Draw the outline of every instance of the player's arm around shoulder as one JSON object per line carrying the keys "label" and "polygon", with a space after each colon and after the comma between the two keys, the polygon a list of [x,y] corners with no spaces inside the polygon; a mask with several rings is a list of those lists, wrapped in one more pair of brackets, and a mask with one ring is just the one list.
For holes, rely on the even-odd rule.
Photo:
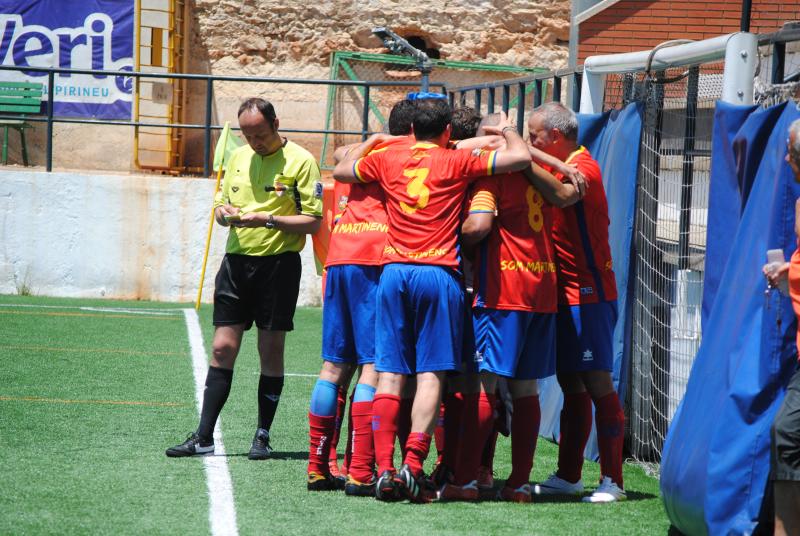
{"label": "player's arm around shoulder", "polygon": [[505,147],[495,150],[493,172],[495,174],[513,172],[522,170],[530,165],[530,155],[526,144],[504,113],[501,112],[501,120],[497,125],[484,127],[487,133],[501,135],[506,141]]}
{"label": "player's arm around shoulder", "polygon": [[359,177],[356,167],[358,160],[368,154],[371,149],[380,143],[395,138],[385,134],[374,134],[356,147],[352,147],[340,154],[341,160],[337,162],[333,172],[334,179],[340,182],[351,183],[355,183],[369,179],[374,179],[374,177]]}
{"label": "player's arm around shoulder", "polygon": [[530,166],[524,169],[523,173],[530,184],[534,186],[542,195],[544,199],[553,205],[560,208],[567,207],[577,202],[583,197],[585,190],[585,181],[581,182],[584,186],[582,190],[572,183],[563,183],[550,173],[534,162]]}

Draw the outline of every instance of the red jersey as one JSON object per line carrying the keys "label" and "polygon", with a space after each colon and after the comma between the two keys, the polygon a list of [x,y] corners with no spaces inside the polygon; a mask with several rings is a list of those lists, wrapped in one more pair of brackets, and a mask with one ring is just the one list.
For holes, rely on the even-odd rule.
{"label": "red jersey", "polygon": [[553,208],[527,180],[521,172],[504,175],[497,179],[481,179],[475,186],[469,213],[497,212],[492,228],[487,238],[477,246],[473,263],[474,307],[547,313],[555,313],[557,309],[557,282],[555,257],[551,234]]}
{"label": "red jersey", "polygon": [[608,206],[599,166],[585,147],[580,147],[569,156],[565,162],[575,164],[587,179],[587,192],[583,199],[570,207],[554,210],[553,239],[556,253],[558,273],[559,303],[573,305],[614,300],[618,297],[610,249],[608,229],[609,225]]}
{"label": "red jersey", "polygon": [[[380,265],[388,228],[384,192],[378,183],[360,184],[347,184],[337,182],[334,187],[334,200],[336,204],[331,231],[329,250],[325,263],[326,267],[346,264],[369,265]],[[405,149],[411,145],[413,138],[401,137],[376,146],[370,154],[386,150]]]}
{"label": "red jersey", "polygon": [[460,262],[457,241],[457,235],[465,192],[470,182],[479,177],[493,174],[496,151],[448,150],[428,142],[418,142],[406,150],[393,150],[368,155],[354,163],[354,174],[363,182],[379,181],[385,192],[389,229],[383,260],[387,263],[407,263],[441,265],[458,270]]}

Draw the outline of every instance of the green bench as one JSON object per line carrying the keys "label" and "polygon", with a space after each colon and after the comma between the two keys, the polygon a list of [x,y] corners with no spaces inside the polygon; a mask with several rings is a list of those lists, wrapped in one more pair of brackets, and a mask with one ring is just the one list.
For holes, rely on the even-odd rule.
{"label": "green bench", "polygon": [[39,114],[41,107],[41,99],[43,92],[43,84],[26,82],[12,82],[0,81],[0,115],[18,115],[19,118],[0,119],[0,125],[3,129],[2,164],[7,164],[8,152],[9,130],[13,129],[20,133],[22,156],[24,165],[28,166],[28,158],[25,137],[25,129],[33,126],[25,122],[25,115]]}

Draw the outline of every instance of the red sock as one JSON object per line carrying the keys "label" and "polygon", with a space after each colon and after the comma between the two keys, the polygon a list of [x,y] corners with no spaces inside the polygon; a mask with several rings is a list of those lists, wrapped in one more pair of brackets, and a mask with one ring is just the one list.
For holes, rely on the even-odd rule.
{"label": "red sock", "polygon": [[563,407],[560,417],[560,435],[558,465],[557,476],[569,482],[574,483],[580,480],[584,458],[584,450],[591,432],[592,420],[592,400],[587,392],[573,394],[565,394]]}
{"label": "red sock", "polygon": [[496,444],[499,433],[497,430],[492,430],[483,450],[480,465],[486,467],[490,470],[493,470],[493,461],[495,453]]}
{"label": "red sock", "polygon": [[411,429],[411,415],[413,404],[413,398],[403,398],[400,402],[400,412],[398,418],[397,435],[401,450],[401,454],[404,459],[406,453],[406,445]]}
{"label": "red sock", "polygon": [[483,448],[491,432],[494,423],[493,409],[495,396],[493,394],[482,393],[464,395],[464,407],[462,421],[461,434],[459,442],[461,446],[455,471],[455,484],[464,485],[476,479]]}
{"label": "red sock", "polygon": [[406,455],[404,461],[409,467],[414,475],[418,476],[422,473],[424,461],[427,457],[430,447],[432,437],[428,434],[421,432],[410,433],[406,445]]}
{"label": "red sock", "polygon": [[327,473],[329,470],[328,466],[329,442],[333,434],[335,422],[335,416],[319,416],[309,412],[309,453],[308,472]]}
{"label": "red sock", "polygon": [[439,409],[439,415],[436,426],[434,430],[434,439],[437,452],[437,463],[441,463],[442,461],[445,448],[445,433],[444,429],[445,415],[445,404],[441,402]]}
{"label": "red sock", "polygon": [[[344,457],[341,469],[341,473],[346,476],[349,472],[349,467],[352,460],[352,448],[353,446],[352,441],[354,428],[352,411],[353,409],[353,398],[355,393],[354,389],[349,398],[349,409],[347,413],[348,417],[348,430],[345,454]],[[371,411],[371,403],[370,405],[370,413]]]}
{"label": "red sock", "polygon": [[464,401],[462,393],[448,393],[444,399],[445,411],[444,434],[444,452],[442,458],[442,463],[450,469],[454,469],[456,464],[458,453],[458,445]]}
{"label": "red sock", "polygon": [[622,461],[622,453],[624,438],[624,414],[617,393],[613,392],[595,401],[598,445],[601,469],[601,475],[610,477],[619,487],[623,488]]}
{"label": "red sock", "polygon": [[337,462],[337,448],[343,421],[346,401],[346,387],[339,386],[337,392],[337,404],[335,426],[333,434],[330,441],[330,446],[329,461]]}
{"label": "red sock", "polygon": [[360,482],[369,482],[372,478],[375,455],[372,426],[373,401],[351,403],[351,412],[353,433],[351,442],[352,453],[348,469],[350,475]]}
{"label": "red sock", "polygon": [[395,468],[393,463],[394,447],[397,434],[397,423],[400,410],[400,399],[397,395],[379,394],[374,397],[373,404],[373,416],[372,425],[376,463],[378,467],[378,475],[387,470],[395,472]]}
{"label": "red sock", "polygon": [[517,398],[513,402],[513,416],[511,430],[512,458],[512,471],[506,482],[506,486],[515,489],[529,482],[540,427],[541,413],[538,395]]}

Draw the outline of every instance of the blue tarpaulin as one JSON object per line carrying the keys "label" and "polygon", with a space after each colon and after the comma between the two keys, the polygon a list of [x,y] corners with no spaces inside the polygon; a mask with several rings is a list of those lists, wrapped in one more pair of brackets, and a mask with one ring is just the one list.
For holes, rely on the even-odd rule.
{"label": "blue tarpaulin", "polygon": [[685,534],[749,534],[754,530],[769,472],[769,429],[798,356],[795,343],[796,324],[789,299],[775,291],[765,293],[766,283],[761,271],[768,249],[782,248],[787,260],[795,248],[794,205],[800,191],[785,160],[788,125],[800,115],[795,105],[785,103],[765,110],[717,103],[713,136],[710,197],[703,305],[703,338],[690,375],[685,395],[671,423],[662,454],[661,489],[666,510],[673,525]]}
{"label": "blue tarpaulin", "polygon": [[[628,380],[627,373],[630,357],[624,341],[629,328],[630,309],[629,276],[631,260],[631,245],[635,214],[636,184],[638,165],[638,148],[640,141],[642,125],[642,106],[638,103],[633,103],[621,110],[614,110],[600,114],[579,114],[579,143],[585,146],[600,165],[609,207],[610,223],[609,230],[611,250],[618,290],[618,307],[620,314],[614,336],[614,378],[620,397],[624,400]],[[559,414],[564,401],[555,376],[539,382],[542,411],[540,434],[557,440],[559,433]],[[597,459],[597,449],[594,429],[585,453],[588,458]]]}

